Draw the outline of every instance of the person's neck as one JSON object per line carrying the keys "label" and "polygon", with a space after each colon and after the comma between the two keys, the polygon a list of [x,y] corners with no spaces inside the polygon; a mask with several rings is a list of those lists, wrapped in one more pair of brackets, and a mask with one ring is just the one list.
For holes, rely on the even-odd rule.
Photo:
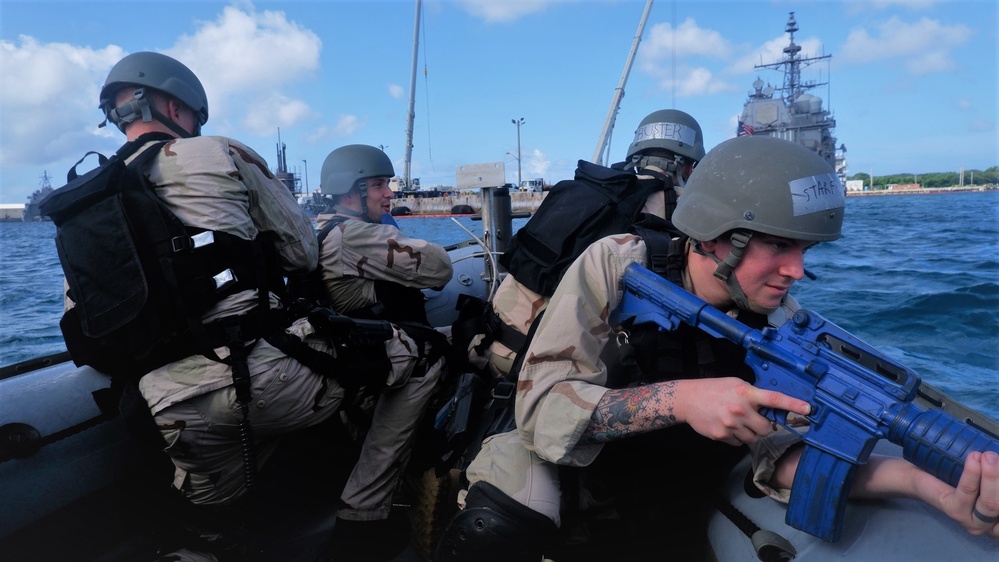
{"label": "person's neck", "polygon": [[334,210],[339,213],[367,222],[371,222],[367,214],[359,210],[359,206],[355,205],[345,204],[345,201],[342,200],[334,205]]}
{"label": "person's neck", "polygon": [[172,131],[155,120],[150,122],[136,122],[129,125],[126,130],[126,138],[129,142],[133,141],[142,135],[148,133],[157,132],[167,134],[176,138],[178,136]]}

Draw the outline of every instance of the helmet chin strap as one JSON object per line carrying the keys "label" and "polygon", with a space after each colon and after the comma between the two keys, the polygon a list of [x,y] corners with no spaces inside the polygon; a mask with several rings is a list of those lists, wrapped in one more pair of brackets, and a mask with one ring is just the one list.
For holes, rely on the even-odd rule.
{"label": "helmet chin strap", "polygon": [[356,180],[355,185],[359,190],[360,211],[353,210],[338,204],[334,205],[334,208],[337,212],[351,216],[367,222],[378,222],[373,220],[368,216],[366,200],[367,198],[366,179]]}
{"label": "helmet chin strap", "polygon": [[109,103],[105,111],[106,119],[98,127],[104,127],[109,120],[118,127],[121,132],[125,134],[125,126],[141,117],[142,122],[151,122],[154,118],[166,126],[172,131],[182,138],[189,138],[200,135],[200,121],[196,126],[194,134],[189,133],[172,120],[157,110],[150,102],[144,88],[137,88],[133,94],[133,98],[120,106],[111,108]]}
{"label": "helmet chin strap", "polygon": [[764,307],[750,301],[739,284],[734,270],[744,257],[745,251],[753,234],[750,230],[734,230],[730,236],[731,250],[724,260],[719,259],[715,254],[706,252],[701,246],[699,241],[694,241],[693,250],[697,253],[709,257],[717,264],[713,276],[725,282],[730,295],[737,306],[741,309],[763,314],[769,314],[775,311],[778,307]]}

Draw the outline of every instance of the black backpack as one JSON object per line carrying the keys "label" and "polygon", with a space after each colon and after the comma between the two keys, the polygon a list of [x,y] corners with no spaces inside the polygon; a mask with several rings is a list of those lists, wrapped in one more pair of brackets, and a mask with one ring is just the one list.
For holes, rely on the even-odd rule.
{"label": "black backpack", "polygon": [[[157,367],[196,353],[215,355],[211,350],[236,337],[265,331],[263,315],[249,314],[236,325],[204,327],[199,319],[214,304],[224,297],[249,288],[273,285],[279,281],[265,281],[271,255],[262,235],[252,242],[220,232],[186,227],[160,200],[141,171],[144,164],[156,156],[171,136],[152,132],[122,146],[111,158],[89,151],[67,174],[68,183],[40,201],[41,214],[50,217],[57,227],[56,245],[68,286],[68,296],[76,305],[64,313],[60,325],[69,353],[77,365],[89,365],[109,375],[133,381]],[[90,154],[97,154],[99,167],[79,177],[75,169]],[[149,147],[126,165],[125,160],[145,144],[155,140],[164,141]],[[266,291],[259,291],[264,305],[260,310],[267,311]]]}
{"label": "black backpack", "polygon": [[573,180],[562,180],[553,187],[532,217],[514,236],[500,259],[500,264],[523,285],[542,296],[550,297],[570,264],[593,242],[608,235],[624,233],[638,220],[647,199],[654,191],[665,190],[668,196],[673,193],[672,186],[665,177],[640,181],[634,173],[622,169],[608,168],[580,160]]}

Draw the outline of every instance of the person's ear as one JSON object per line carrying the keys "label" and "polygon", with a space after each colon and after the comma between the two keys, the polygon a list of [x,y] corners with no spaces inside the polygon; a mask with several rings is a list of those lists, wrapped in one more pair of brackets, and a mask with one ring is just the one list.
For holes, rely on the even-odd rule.
{"label": "person's ear", "polygon": [[176,120],[180,119],[181,111],[185,108],[184,104],[175,98],[170,98],[168,102],[168,114],[172,119]]}

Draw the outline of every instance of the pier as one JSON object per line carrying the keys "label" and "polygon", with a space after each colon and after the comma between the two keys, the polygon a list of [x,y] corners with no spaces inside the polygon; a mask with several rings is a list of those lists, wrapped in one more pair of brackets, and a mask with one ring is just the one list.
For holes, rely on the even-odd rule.
{"label": "pier", "polygon": [[[478,214],[482,206],[480,194],[462,194],[451,196],[426,198],[403,194],[397,192],[396,197],[391,201],[393,210],[402,207],[409,209],[409,215],[441,215],[464,214]],[[546,196],[548,192],[510,192],[512,213],[534,213]],[[463,206],[471,209],[472,213],[455,213],[451,210]]]}

